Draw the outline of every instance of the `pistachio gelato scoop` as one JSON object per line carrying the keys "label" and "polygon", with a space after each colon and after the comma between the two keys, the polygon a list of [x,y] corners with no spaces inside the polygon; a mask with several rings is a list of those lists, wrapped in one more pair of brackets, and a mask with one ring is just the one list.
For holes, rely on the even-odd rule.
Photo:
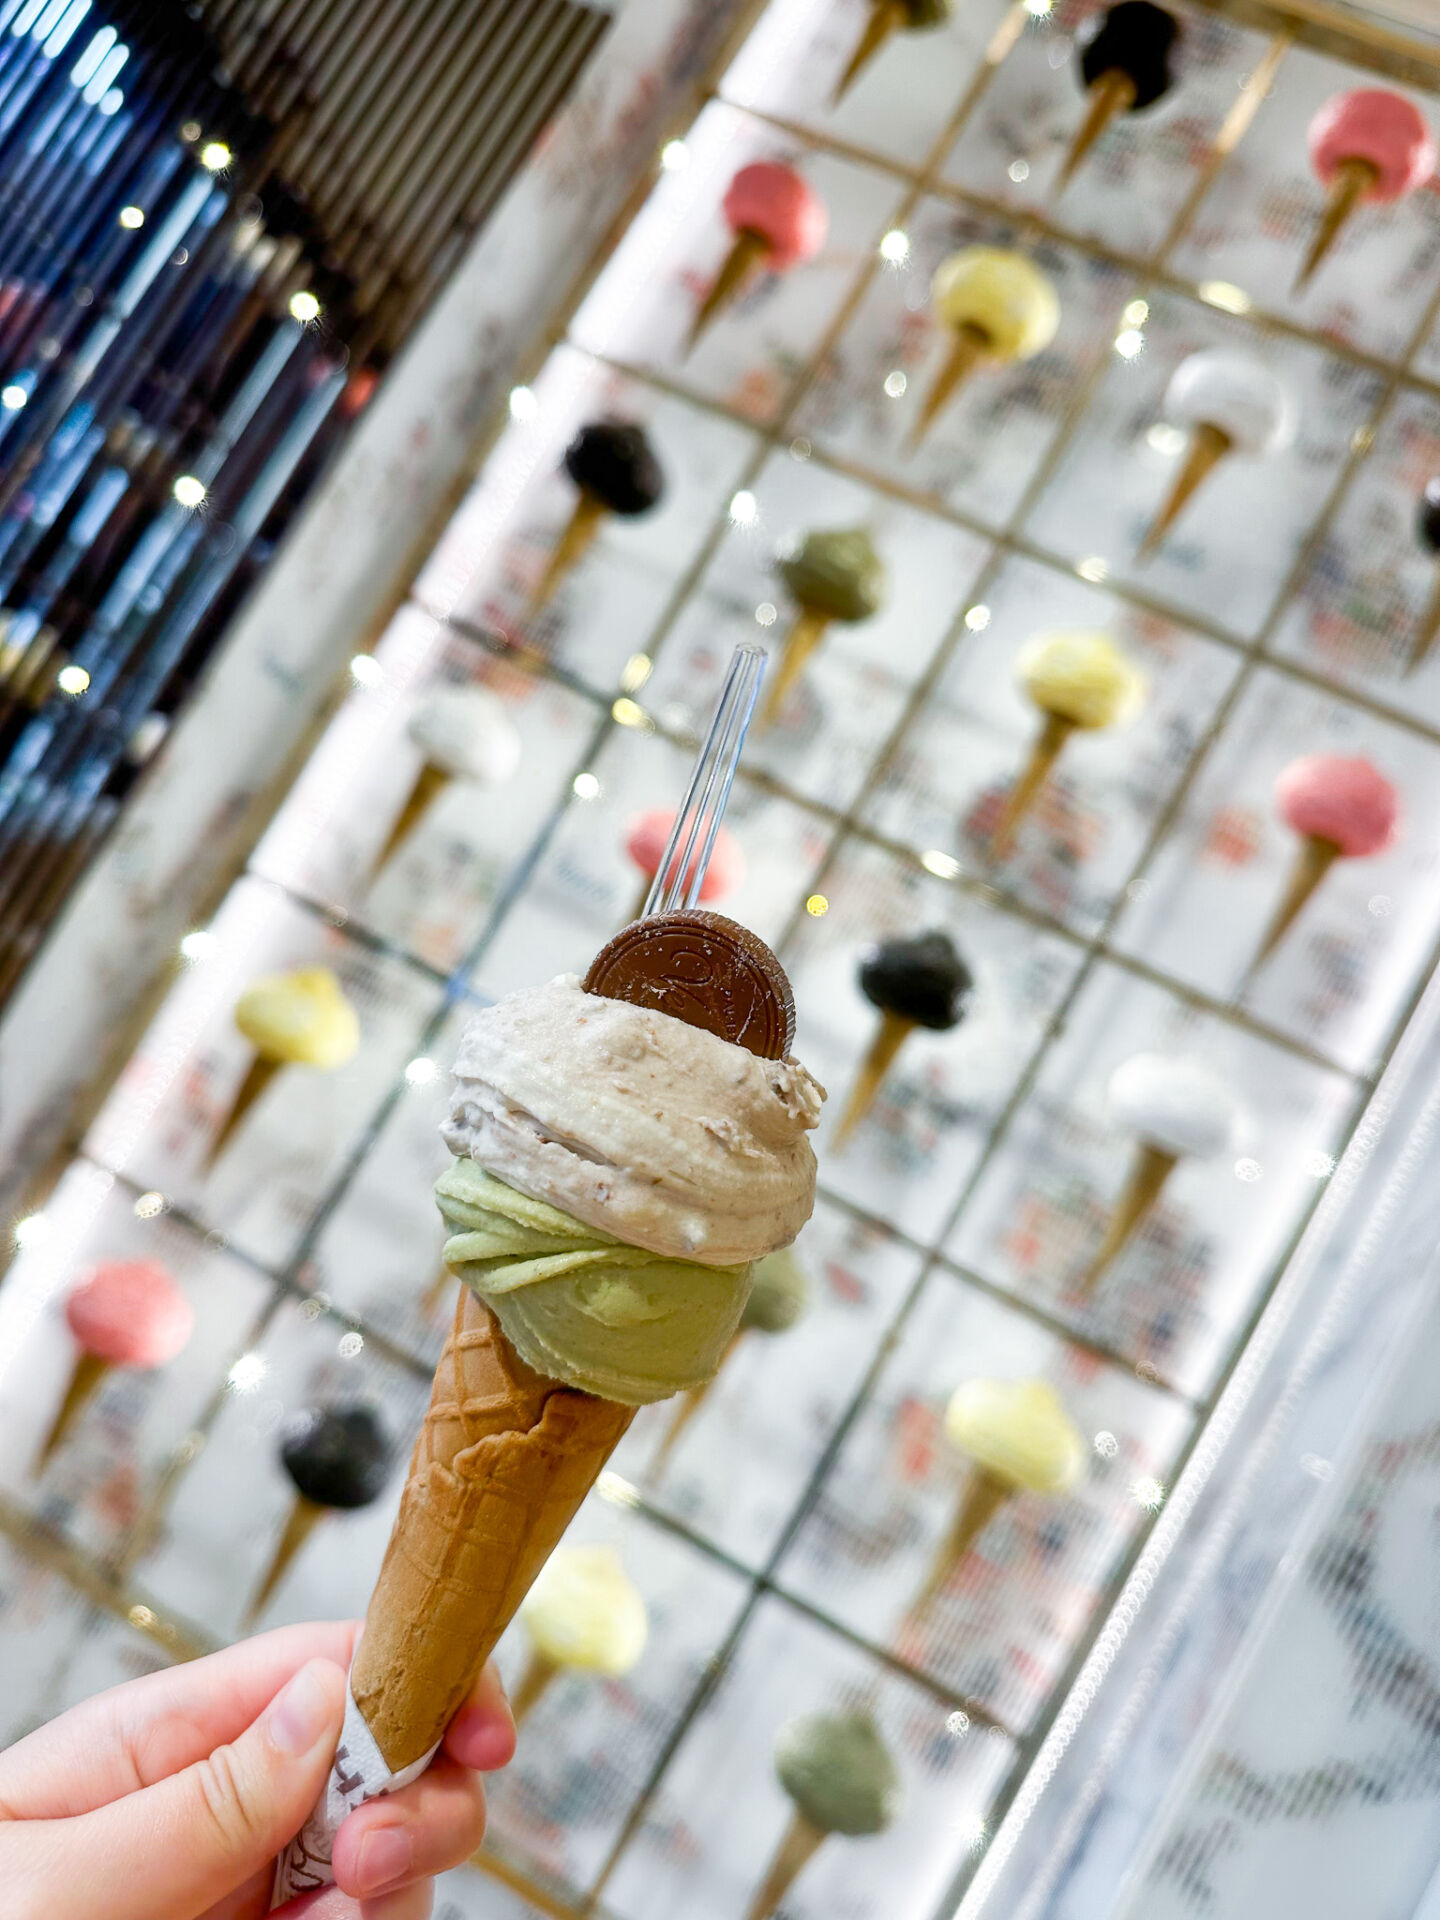
{"label": "pistachio gelato scoop", "polygon": [[752,1272],[751,1289],[740,1324],[741,1330],[775,1334],[787,1331],[803,1317],[810,1303],[810,1285],[806,1274],[791,1249],[779,1249],[757,1262]]}
{"label": "pistachio gelato scoop", "polygon": [[617,1677],[631,1670],[643,1652],[649,1630],[644,1598],[626,1573],[618,1553],[611,1546],[559,1546],[544,1565],[519,1611],[539,1655],[554,1664]]}
{"label": "pistachio gelato scoop", "polygon": [[1012,1381],[973,1379],[957,1387],[948,1404],[944,1425],[949,1440],[980,1467],[1020,1491],[1055,1494],[1071,1490],[1083,1475],[1086,1443],[1050,1384],[1042,1380]]}
{"label": "pistachio gelato scoop", "polygon": [[872,1714],[859,1708],[835,1713],[802,1715],[782,1727],[775,1742],[774,1765],[780,1784],[806,1820],[824,1832],[856,1836],[878,1834],[891,1825],[899,1809],[902,1788],[898,1769]]}
{"label": "pistachio gelato scoop", "polygon": [[1147,682],[1105,632],[1080,630],[1042,633],[1025,645],[1017,659],[1017,675],[1025,692],[1042,711],[1085,729],[1101,729],[1131,718],[1141,707]]}
{"label": "pistachio gelato scoop", "polygon": [[795,600],[805,609],[845,622],[859,622],[873,615],[882,604],[886,585],[886,568],[865,528],[811,531],[777,559],[777,571]]}
{"label": "pistachio gelato scoop", "polygon": [[345,1064],[357,1051],[360,1036],[358,1019],[335,974],[322,966],[257,979],[241,994],[234,1008],[235,1025],[261,1056],[271,1061],[333,1069]]}

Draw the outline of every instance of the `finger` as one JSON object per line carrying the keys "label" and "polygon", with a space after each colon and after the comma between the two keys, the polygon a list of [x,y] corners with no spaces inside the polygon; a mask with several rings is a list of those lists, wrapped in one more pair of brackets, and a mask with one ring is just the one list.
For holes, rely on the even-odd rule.
{"label": "finger", "polygon": [[[0,1828],[0,1877],[6,1885],[49,1892],[64,1885],[66,1920],[190,1920],[256,1874],[302,1826],[322,1789],[339,1737],[346,1690],[345,1672],[333,1661],[309,1661],[240,1738],[167,1780],[109,1805],[69,1820],[35,1821]],[[28,1908],[22,1895],[19,1911],[54,1911],[40,1903]]]}
{"label": "finger", "polygon": [[442,1754],[416,1782],[399,1792],[371,1802],[352,1813],[341,1826],[333,1848],[335,1880],[343,1890],[367,1901],[462,1864],[480,1846],[485,1830],[484,1790],[474,1774]]}
{"label": "finger", "polygon": [[516,1743],[516,1730],[512,1712],[494,1663],[488,1661],[474,1690],[452,1720],[444,1738],[444,1750],[461,1765],[480,1771],[493,1771],[507,1765],[513,1757]]}
{"label": "finger", "polygon": [[307,1661],[320,1658],[347,1668],[359,1629],[358,1622],[333,1622],[282,1628],[208,1656],[128,1683],[92,1697],[0,1754],[0,1819],[55,1819],[86,1813],[186,1769],[242,1733]]}
{"label": "finger", "polygon": [[433,1882],[426,1881],[399,1892],[373,1900],[361,1901],[359,1909],[359,1920],[429,1920],[433,1910]]}
{"label": "finger", "polygon": [[[360,1920],[361,1910],[359,1903],[336,1887],[331,1886],[318,1891],[300,1896],[268,1916],[268,1920]],[[268,1911],[268,1902],[258,1911],[263,1915]]]}

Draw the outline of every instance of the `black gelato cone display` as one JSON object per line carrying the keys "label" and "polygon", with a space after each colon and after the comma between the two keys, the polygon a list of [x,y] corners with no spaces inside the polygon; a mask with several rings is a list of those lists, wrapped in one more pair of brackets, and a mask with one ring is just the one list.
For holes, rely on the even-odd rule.
{"label": "black gelato cone display", "polygon": [[1407,675],[1416,671],[1428,659],[1440,630],[1440,475],[1428,481],[1421,497],[1416,526],[1417,536],[1421,544],[1436,561],[1436,578],[1424,613],[1414,635],[1404,670]]}
{"label": "black gelato cone display", "polygon": [[837,1150],[844,1145],[867,1112],[907,1036],[919,1026],[935,1032],[953,1029],[965,1018],[974,985],[972,973],[947,933],[936,929],[920,935],[881,942],[861,960],[858,983],[865,996],[881,1013],[881,1024],[852,1087],[832,1143]]}
{"label": "black gelato cone display", "polygon": [[663,470],[645,430],[637,424],[606,420],[583,426],[565,452],[563,466],[580,492],[569,521],[555,545],[527,613],[530,618],[544,608],[562,583],[589,551],[609,515],[637,518],[656,507],[666,490]]}
{"label": "black gelato cone display", "polygon": [[394,1443],[378,1414],[366,1405],[308,1410],[288,1422],[280,1448],[280,1460],[298,1495],[262,1582],[252,1597],[246,1615],[247,1626],[258,1617],[317,1523],[328,1513],[357,1510],[371,1504],[383,1492],[394,1464]]}
{"label": "black gelato cone display", "polygon": [[1149,0],[1122,0],[1104,14],[1100,27],[1081,54],[1080,71],[1090,107],[1073,140],[1060,173],[1057,187],[1062,192],[1112,121],[1121,114],[1145,110],[1164,96],[1173,85],[1172,54],[1182,32],[1177,18]]}

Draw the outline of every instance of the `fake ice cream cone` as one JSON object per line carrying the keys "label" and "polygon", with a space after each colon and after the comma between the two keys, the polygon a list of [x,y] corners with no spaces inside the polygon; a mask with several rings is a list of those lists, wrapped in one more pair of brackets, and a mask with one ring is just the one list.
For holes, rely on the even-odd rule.
{"label": "fake ice cream cone", "polygon": [[267,1569],[249,1603],[244,1620],[247,1629],[256,1621],[320,1520],[331,1514],[361,1509],[378,1499],[389,1479],[394,1459],[393,1442],[378,1415],[367,1405],[344,1408],[307,1410],[287,1423],[280,1447],[281,1465],[295,1487],[297,1495]]}
{"label": "fake ice cream cone", "polygon": [[246,1116],[267,1090],[275,1075],[285,1063],[280,1060],[257,1055],[252,1060],[219,1130],[212,1138],[209,1146],[208,1161],[212,1164],[219,1159]]}
{"label": "fake ice cream cone", "polygon": [[242,1622],[247,1632],[263,1612],[272,1594],[283,1578],[293,1560],[307,1542],[315,1528],[327,1515],[328,1509],[299,1496],[292,1505],[286,1524],[265,1573],[250,1599]]}
{"label": "fake ice cream cone", "polygon": [[486,788],[502,785],[513,776],[523,751],[519,734],[503,700],[483,686],[445,686],[431,693],[415,710],[406,729],[409,739],[422,755],[422,764],[375,865],[382,868],[453,781],[467,781]]}
{"label": "fake ice cream cone", "polygon": [[1106,1233],[1085,1277],[1083,1288],[1087,1292],[1093,1289],[1158,1200],[1165,1185],[1179,1161],[1179,1156],[1142,1142],[1136,1150],[1127,1180],[1107,1226]]}
{"label": "fake ice cream cone", "polygon": [[441,767],[427,764],[422,766],[382,848],[376,860],[377,869],[386,865],[397,848],[408,838],[420,821],[450,784],[451,776]]}
{"label": "fake ice cream cone", "polygon": [[1275,795],[1279,813],[1301,838],[1287,885],[1255,956],[1250,971],[1258,969],[1277,948],[1339,857],[1369,857],[1385,850],[1396,838],[1399,821],[1399,795],[1394,787],[1366,758],[1311,754],[1291,763],[1276,780]]}
{"label": "fake ice cream cone", "polygon": [[569,520],[552,550],[541,579],[528,605],[526,619],[533,619],[586,556],[610,515],[634,519],[651,511],[664,496],[666,482],[663,469],[643,426],[633,423],[602,419],[581,428],[567,449],[562,465],[579,492]]}
{"label": "fake ice cream cone", "polygon": [[1309,128],[1308,143],[1311,166],[1326,189],[1326,204],[1295,283],[1295,292],[1303,290],[1331,249],[1360,204],[1393,202],[1420,188],[1434,175],[1437,149],[1421,111],[1403,95],[1384,89],[1359,89],[1333,97],[1315,116]]}
{"label": "fake ice cream cone", "polygon": [[1057,191],[1063,192],[1086,157],[1114,120],[1132,109],[1136,95],[1136,84],[1129,72],[1116,68],[1102,73],[1088,88],[1088,111],[1068,150],[1057,180]]}
{"label": "fake ice cream cone", "polygon": [[772,679],[761,717],[761,725],[770,725],[780,713],[809,658],[822,641],[833,620],[853,625],[871,617],[883,602],[886,580],[885,566],[865,529],[814,530],[780,554],[776,569],[800,610],[783,645],[780,664]]}
{"label": "fake ice cream cone", "polygon": [[976,1542],[1015,1492],[1013,1484],[981,1469],[975,1469],[971,1474],[951,1525],[932,1559],[926,1575],[911,1604],[910,1613],[917,1617],[925,1613],[938,1595],[949,1583],[954,1573]]}
{"label": "fake ice cream cone", "polygon": [[774,1761],[776,1776],[793,1805],[791,1820],[747,1912],[747,1920],[770,1920],[818,1848],[831,1836],[866,1837],[885,1831],[895,1820],[901,1801],[901,1780],[896,1764],[873,1716],[862,1708],[838,1712],[807,1714],[786,1723],[775,1740]]}
{"label": "fake ice cream cone", "polygon": [[810,1860],[829,1836],[797,1810],[793,1814],[763,1881],[747,1911],[747,1920],[772,1920],[787,1894]]}
{"label": "fake ice cream cone", "polygon": [[530,1653],[510,1703],[518,1726],[562,1671],[575,1671],[617,1678],[632,1670],[642,1655],[648,1635],[648,1620],[643,1596],[627,1575],[619,1555],[610,1546],[560,1546],[544,1566],[519,1611],[530,1640]]}
{"label": "fake ice cream cone", "polygon": [[1044,715],[1040,734],[1034,743],[1024,768],[1011,789],[996,827],[992,844],[996,857],[1004,857],[1012,846],[1016,831],[1031,810],[1040,792],[1048,781],[1066,744],[1077,729],[1075,721],[1054,713]]}
{"label": "fake ice cream cone", "polygon": [[518,1729],[564,1669],[560,1663],[532,1650],[516,1684],[508,1696],[514,1723]]}
{"label": "fake ice cream cone", "polygon": [[530,621],[548,603],[560,585],[588,554],[608,516],[604,503],[590,493],[582,491],[573,508],[568,522],[550,554],[545,569],[528,606],[526,618]]}
{"label": "fake ice cream cone", "polygon": [[358,1019],[334,974],[321,966],[256,980],[238,999],[234,1012],[235,1025],[255,1049],[255,1056],[224,1121],[211,1143],[208,1159],[212,1165],[282,1065],[303,1064],[331,1070],[346,1064],[358,1049],[360,1035]]}
{"label": "fake ice cream cone", "polygon": [[1189,356],[1177,369],[1167,387],[1162,409],[1166,419],[1189,430],[1189,448],[1164,504],[1139,547],[1140,558],[1148,557],[1157,549],[1184,509],[1222,460],[1234,453],[1257,455],[1277,452],[1293,434],[1294,414],[1286,391],[1263,363],[1247,355],[1207,350]]}
{"label": "fake ice cream cone", "polygon": [[1080,165],[1113,121],[1121,115],[1144,110],[1168,92],[1172,84],[1170,57],[1181,30],[1177,19],[1150,0],[1121,0],[1104,13],[1099,27],[1080,55],[1080,66],[1089,101],[1088,111],[1072,142],[1057,179],[1057,192],[1063,193]]}
{"label": "fake ice cream cone", "polygon": [[946,363],[923,402],[910,436],[911,450],[919,446],[933,423],[959,386],[982,361],[1005,364],[1029,359],[1049,345],[1059,326],[1060,306],[1053,284],[1025,255],[1005,248],[969,247],[946,258],[937,269],[931,285],[932,308],[937,320],[952,338]]}
{"label": "fake ice cream cone", "polygon": [[1157,550],[1187,504],[1233,447],[1232,439],[1223,429],[1207,422],[1201,422],[1192,431],[1186,457],[1170,488],[1164,503],[1151,525],[1139,550],[1141,556],[1145,557]]}
{"label": "fake ice cream cone", "polygon": [[[1404,670],[1407,676],[1418,670],[1428,659],[1440,630],[1440,565],[1438,568],[1427,606],[1413,637]],[[1427,483],[1421,498],[1417,520],[1417,533],[1420,541],[1430,554],[1440,563],[1440,476]]]}
{"label": "fake ice cream cone", "polygon": [[184,1348],[194,1328],[194,1309],[167,1270],[152,1260],[104,1262],[70,1293],[65,1304],[66,1321],[79,1350],[65,1394],[37,1455],[36,1473],[44,1469],[114,1366],[150,1370],[167,1364]]}
{"label": "fake ice cream cone", "polygon": [[937,930],[919,936],[882,942],[863,956],[858,977],[862,993],[881,1014],[881,1021],[850,1091],[832,1141],[835,1152],[841,1150],[870,1109],[905,1040],[918,1026],[933,1031],[950,1031],[965,1018],[974,984],[972,975],[947,933]]}
{"label": "fake ice cream cone", "polygon": [[755,162],[737,171],[722,201],[722,213],[733,234],[731,249],[695,316],[686,349],[691,351],[715,318],[737,299],[762,264],[770,271],[782,272],[818,254],[828,231],[828,214],[823,202],[796,169],[774,162]]}
{"label": "fake ice cream cone", "polygon": [[878,55],[892,36],[906,27],[911,12],[906,0],[872,0],[870,16],[850,60],[835,89],[833,104],[838,104],[868,66]]}
{"label": "fake ice cream cone", "polygon": [[[658,874],[675,821],[675,809],[654,808],[633,817],[626,830],[626,853],[642,874],[642,883],[629,918],[633,921],[640,919]],[[734,836],[723,826],[717,834],[700,890],[700,900],[707,904],[718,902],[742,884],[746,871],[744,853]]]}
{"label": "fake ice cream cone", "polygon": [[834,615],[802,605],[783,642],[780,662],[768,689],[761,717],[762,726],[772,725],[799,680],[810,657],[824,640]]}

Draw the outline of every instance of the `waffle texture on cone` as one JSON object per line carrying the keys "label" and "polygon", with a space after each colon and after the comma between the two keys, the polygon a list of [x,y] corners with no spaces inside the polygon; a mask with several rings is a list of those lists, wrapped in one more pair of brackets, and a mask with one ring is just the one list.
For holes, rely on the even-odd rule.
{"label": "waffle texture on cone", "polygon": [[439,1366],[401,1504],[352,1668],[352,1694],[388,1765],[396,1772],[423,1756],[440,1737],[630,1422],[631,1409],[559,1385],[530,1369],[509,1346],[484,1303],[465,1291]]}

